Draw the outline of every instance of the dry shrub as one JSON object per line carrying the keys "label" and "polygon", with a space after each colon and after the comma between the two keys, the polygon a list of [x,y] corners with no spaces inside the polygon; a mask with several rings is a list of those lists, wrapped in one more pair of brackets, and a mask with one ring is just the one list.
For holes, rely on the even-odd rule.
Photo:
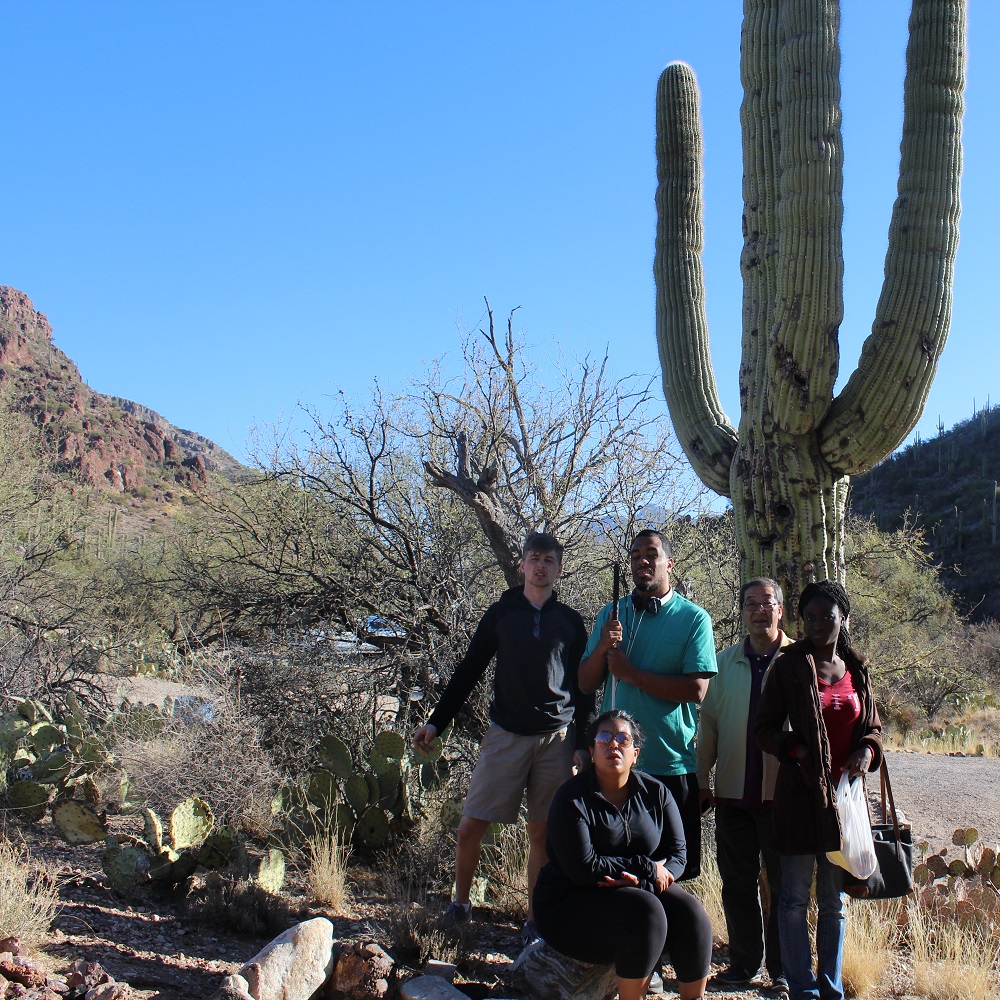
{"label": "dry shrub", "polygon": [[241,933],[262,936],[275,936],[294,924],[300,918],[297,910],[281,897],[268,892],[257,884],[214,871],[206,878],[204,886],[186,901],[185,913],[193,922],[219,929],[231,929]]}
{"label": "dry shrub", "polygon": [[263,742],[254,718],[245,713],[238,702],[228,698],[220,690],[212,700],[212,713],[204,717],[194,714],[170,718],[162,730],[153,734],[120,733],[111,748],[119,765],[129,775],[132,796],[163,813],[169,813],[178,802],[190,796],[198,796],[208,801],[219,824],[256,834],[266,831],[270,824],[270,801],[280,777]]}
{"label": "dry shrub", "polygon": [[1000,993],[1000,941],[985,928],[953,920],[936,918],[920,905],[916,899],[907,904],[908,933],[913,964],[913,993],[928,1000],[995,1000]]}
{"label": "dry shrub", "polygon": [[843,979],[848,996],[863,999],[874,995],[885,973],[890,967],[899,944],[898,924],[903,905],[901,900],[884,900],[858,901],[848,899],[845,908],[845,936],[842,967]]}
{"label": "dry shrub", "polygon": [[27,850],[18,848],[6,839],[6,833],[0,833],[0,918],[0,938],[11,936],[19,938],[24,944],[35,945],[46,935],[58,908],[58,886],[44,872],[34,868]]}

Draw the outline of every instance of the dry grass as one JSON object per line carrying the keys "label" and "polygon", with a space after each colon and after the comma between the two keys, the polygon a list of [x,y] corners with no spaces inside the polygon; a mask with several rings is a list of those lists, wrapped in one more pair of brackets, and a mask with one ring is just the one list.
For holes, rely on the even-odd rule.
{"label": "dry grass", "polygon": [[917,996],[931,1000],[996,1000],[1000,992],[1000,940],[982,928],[964,925],[960,921],[934,919],[916,900],[907,904],[908,932],[913,965],[913,991]]}
{"label": "dry grass", "polygon": [[335,828],[318,830],[307,842],[307,858],[308,868],[306,880],[310,892],[315,900],[331,907],[339,913],[346,913],[351,906],[352,892],[348,880],[348,863],[351,853],[351,845],[340,843]]}
{"label": "dry grass", "polygon": [[898,924],[903,906],[902,900],[858,901],[847,899],[845,907],[846,922],[842,972],[847,994],[860,1000],[875,995],[882,982],[885,973],[890,967],[893,954],[898,950],[899,940]]}
{"label": "dry grass", "polygon": [[695,881],[683,883],[685,888],[699,899],[711,920],[717,940],[725,940],[726,923],[722,902],[722,882],[718,871],[714,829],[714,814],[703,824],[703,838],[701,856],[701,873]]}
{"label": "dry grass", "polygon": [[494,824],[485,839],[478,874],[482,882],[484,902],[502,917],[518,921],[524,920],[527,914],[528,891],[527,886],[527,865],[529,848],[525,819],[522,815],[516,824]]}
{"label": "dry grass", "polygon": [[37,945],[47,934],[58,907],[58,886],[43,873],[34,869],[28,851],[19,849],[6,840],[6,834],[0,833],[0,869],[0,938],[13,936],[30,946]]}

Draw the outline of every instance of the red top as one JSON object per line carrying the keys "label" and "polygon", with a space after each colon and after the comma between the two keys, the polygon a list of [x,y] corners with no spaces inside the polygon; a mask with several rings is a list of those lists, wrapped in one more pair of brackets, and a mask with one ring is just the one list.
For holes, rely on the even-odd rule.
{"label": "red top", "polygon": [[850,672],[846,671],[844,677],[832,684],[817,678],[822,709],[822,714],[829,740],[834,782],[838,781],[851,749],[854,728],[861,714],[861,705],[859,697],[855,690]]}

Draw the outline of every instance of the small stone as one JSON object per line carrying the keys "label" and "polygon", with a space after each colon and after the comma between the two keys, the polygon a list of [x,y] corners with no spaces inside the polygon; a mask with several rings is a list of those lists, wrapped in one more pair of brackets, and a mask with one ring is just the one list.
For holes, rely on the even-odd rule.
{"label": "small stone", "polygon": [[400,989],[400,997],[404,1000],[467,1000],[467,996],[439,976],[424,976],[411,979],[401,984]]}
{"label": "small stone", "polygon": [[456,974],[456,966],[453,964],[432,959],[428,959],[425,964],[424,971],[425,975],[441,977],[450,983],[454,983],[454,978]]}

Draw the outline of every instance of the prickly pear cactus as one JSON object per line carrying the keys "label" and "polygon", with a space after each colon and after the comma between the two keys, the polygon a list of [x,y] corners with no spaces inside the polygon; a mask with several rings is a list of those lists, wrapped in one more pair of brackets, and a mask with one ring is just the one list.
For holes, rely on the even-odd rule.
{"label": "prickly pear cactus", "polygon": [[318,746],[318,753],[320,761],[323,767],[345,780],[349,778],[354,768],[353,761],[350,751],[346,744],[336,736],[329,734],[321,739]]}
{"label": "prickly pear cactus", "polygon": [[419,748],[411,746],[410,753],[415,763],[420,764],[424,764],[433,763],[441,758],[443,751],[443,739],[439,736],[433,739],[428,745],[426,749],[422,746]]}
{"label": "prickly pear cactus", "polygon": [[399,760],[405,756],[407,745],[405,739],[397,732],[386,730],[377,734],[373,741],[373,751],[381,757]]}
{"label": "prickly pear cactus", "polygon": [[21,821],[27,823],[37,822],[44,817],[47,807],[50,791],[38,782],[27,780],[11,782],[7,790],[7,802],[9,810]]}
{"label": "prickly pear cactus", "polygon": [[125,897],[132,895],[137,887],[148,879],[151,862],[150,856],[144,848],[132,846],[121,848],[115,843],[115,849],[106,850],[103,867],[113,891],[120,896]]}
{"label": "prickly pear cactus", "polygon": [[389,832],[389,816],[380,808],[374,805],[362,815],[355,828],[355,837],[368,847],[375,848],[383,847],[388,840]]}
{"label": "prickly pear cactus", "polygon": [[207,869],[220,869],[235,863],[239,856],[240,844],[239,838],[234,830],[227,828],[212,831],[202,844],[198,856],[198,863]]}
{"label": "prickly pear cactus", "polygon": [[52,809],[52,820],[62,837],[70,844],[85,844],[104,840],[108,834],[107,824],[87,804],[74,800],[64,800],[55,804]]}
{"label": "prickly pear cactus", "polygon": [[458,799],[447,799],[441,804],[440,813],[440,819],[443,826],[450,829],[456,829],[460,822],[462,817],[462,811],[464,804],[464,800]]}
{"label": "prickly pear cactus", "polygon": [[280,850],[272,848],[261,861],[258,867],[254,881],[266,891],[275,894],[279,893],[284,883],[285,877],[285,856]]}
{"label": "prickly pear cactus", "polygon": [[321,809],[327,809],[339,800],[339,790],[335,776],[331,771],[321,770],[310,775],[306,796],[309,802]]}
{"label": "prickly pear cactus", "polygon": [[371,791],[365,775],[354,773],[348,778],[345,787],[345,796],[357,815],[361,815],[371,800]]}
{"label": "prickly pear cactus", "polygon": [[214,817],[208,803],[196,797],[192,797],[185,800],[174,809],[170,821],[171,845],[176,852],[200,845],[208,836],[214,826]]}

